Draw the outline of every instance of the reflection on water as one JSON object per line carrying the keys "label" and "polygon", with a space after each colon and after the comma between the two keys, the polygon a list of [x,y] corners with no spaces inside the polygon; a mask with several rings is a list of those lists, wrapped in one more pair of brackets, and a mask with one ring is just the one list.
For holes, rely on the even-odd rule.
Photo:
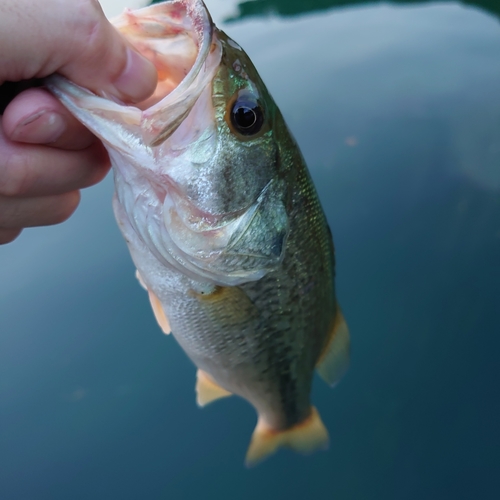
{"label": "reflection on water", "polygon": [[[1,500],[178,499],[254,500],[320,498],[351,500],[491,499],[498,497],[500,457],[500,387],[498,298],[500,294],[500,29],[497,16],[453,2],[401,4],[355,3],[345,8],[291,18],[248,18],[221,26],[249,53],[281,109],[306,158],[333,231],[337,254],[337,289],[354,340],[352,365],[345,379],[333,391],[316,381],[313,399],[331,433],[331,450],[305,458],[284,451],[250,472],[241,463],[256,419],[249,405],[234,397],[199,411],[194,402],[195,370],[177,345],[157,328],[146,297],[136,282],[130,258],[111,214],[112,179],[84,193],[82,205],[67,224],[25,232],[14,244],[0,247],[0,496]],[[227,0],[207,0],[208,6],[222,18]]]}
{"label": "reflection on water", "polygon": [[[377,0],[312,0],[308,1],[300,0],[248,0],[240,3],[238,7],[239,11],[239,15],[229,20],[236,20],[248,17],[266,15],[271,13],[283,16],[292,16],[307,12],[319,11],[339,7],[370,5],[377,3]],[[478,7],[496,15],[500,17],[500,2],[497,0],[457,0],[466,5]],[[382,2],[396,5],[403,4],[409,5],[414,4],[435,3],[430,0],[390,0]],[[444,2],[449,1],[453,2],[456,0],[443,0]]]}

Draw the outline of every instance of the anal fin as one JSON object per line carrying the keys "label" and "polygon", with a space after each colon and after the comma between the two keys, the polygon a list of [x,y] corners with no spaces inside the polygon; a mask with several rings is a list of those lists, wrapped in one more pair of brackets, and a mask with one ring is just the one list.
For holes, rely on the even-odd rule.
{"label": "anal fin", "polygon": [[316,366],[318,374],[331,386],[336,385],[348,368],[350,355],[350,337],[348,328],[343,316],[339,305],[337,303],[337,311],[333,327],[330,333],[330,337],[325,348],[322,353]]}
{"label": "anal fin", "polygon": [[196,390],[197,398],[196,398],[198,406],[203,407],[212,402],[219,399],[233,395],[232,393],[219,386],[207,373],[200,369],[198,369],[197,374]]}
{"label": "anal fin", "polygon": [[252,437],[245,461],[247,466],[253,466],[277,451],[281,447],[286,447],[303,454],[308,454],[321,449],[327,449],[329,442],[329,436],[316,408],[312,407],[310,416],[302,422],[289,429],[282,431],[277,431],[273,429],[260,417]]}

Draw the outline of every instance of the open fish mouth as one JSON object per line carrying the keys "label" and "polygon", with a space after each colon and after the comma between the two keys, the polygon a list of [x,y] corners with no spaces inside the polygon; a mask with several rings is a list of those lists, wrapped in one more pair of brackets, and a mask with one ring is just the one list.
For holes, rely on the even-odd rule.
{"label": "open fish mouth", "polygon": [[134,12],[127,10],[120,16],[112,20],[114,26],[127,37],[137,50],[155,65],[158,75],[158,83],[154,94],[138,106],[144,110],[141,117],[141,129],[144,142],[153,147],[162,143],[185,119],[208,82],[213,76],[213,71],[208,71],[206,62],[211,52],[215,53],[208,65],[213,70],[220,63],[221,51],[220,46],[214,36],[214,28],[212,20],[203,2],[190,0],[172,0]]}
{"label": "open fish mouth", "polygon": [[288,228],[288,218],[283,202],[286,186],[277,179],[268,179],[248,202],[222,213],[197,204],[187,191],[190,182],[184,182],[187,171],[212,160],[217,148],[217,131],[212,100],[212,83],[221,65],[223,47],[208,11],[201,0],[172,0],[134,11],[127,10],[111,22],[138,51],[155,65],[158,75],[158,83],[153,96],[135,106],[129,106],[92,93],[57,75],[47,78],[46,85],[76,117],[102,140],[108,151],[115,170],[116,199],[115,213],[120,223],[125,220],[159,260],[194,278],[208,280],[221,285],[233,285],[259,279],[282,262]]}
{"label": "open fish mouth", "polygon": [[[155,65],[158,75],[158,83],[153,96],[135,106],[125,106],[81,88],[58,75],[53,75],[46,80],[46,85],[76,116],[105,142],[115,148],[126,145],[118,133],[131,133],[142,138],[141,147],[156,147],[163,143],[183,122],[207,85],[214,76],[221,59],[221,46],[214,34],[214,27],[210,15],[202,2],[198,0],[172,0],[134,11],[128,10],[112,20],[113,25],[134,45],[135,49]],[[98,122],[100,117],[114,115],[119,116],[120,129],[109,129]],[[85,106],[84,113],[78,110]]]}

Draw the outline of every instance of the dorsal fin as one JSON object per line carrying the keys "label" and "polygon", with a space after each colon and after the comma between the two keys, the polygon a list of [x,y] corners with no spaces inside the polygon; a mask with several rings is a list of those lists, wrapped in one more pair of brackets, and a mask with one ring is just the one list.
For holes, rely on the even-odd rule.
{"label": "dorsal fin", "polygon": [[216,400],[232,395],[232,393],[219,386],[207,373],[200,369],[197,369],[197,380],[196,384],[197,402],[198,406],[203,407]]}
{"label": "dorsal fin", "polygon": [[316,366],[318,374],[332,387],[340,380],[348,368],[350,355],[350,338],[348,328],[343,316],[339,305],[337,303],[337,310],[335,320],[330,335],[329,339],[322,353]]}

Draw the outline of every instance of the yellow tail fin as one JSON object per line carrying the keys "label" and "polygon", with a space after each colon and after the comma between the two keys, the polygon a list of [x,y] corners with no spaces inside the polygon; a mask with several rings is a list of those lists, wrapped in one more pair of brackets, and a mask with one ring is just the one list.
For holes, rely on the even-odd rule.
{"label": "yellow tail fin", "polygon": [[320,449],[327,449],[329,442],[328,433],[316,409],[312,406],[310,416],[305,420],[291,428],[284,431],[276,431],[268,426],[262,418],[259,418],[258,422],[252,437],[251,442],[246,457],[246,465],[251,466],[255,465],[277,451],[281,447],[287,447],[301,453],[308,454]]}

